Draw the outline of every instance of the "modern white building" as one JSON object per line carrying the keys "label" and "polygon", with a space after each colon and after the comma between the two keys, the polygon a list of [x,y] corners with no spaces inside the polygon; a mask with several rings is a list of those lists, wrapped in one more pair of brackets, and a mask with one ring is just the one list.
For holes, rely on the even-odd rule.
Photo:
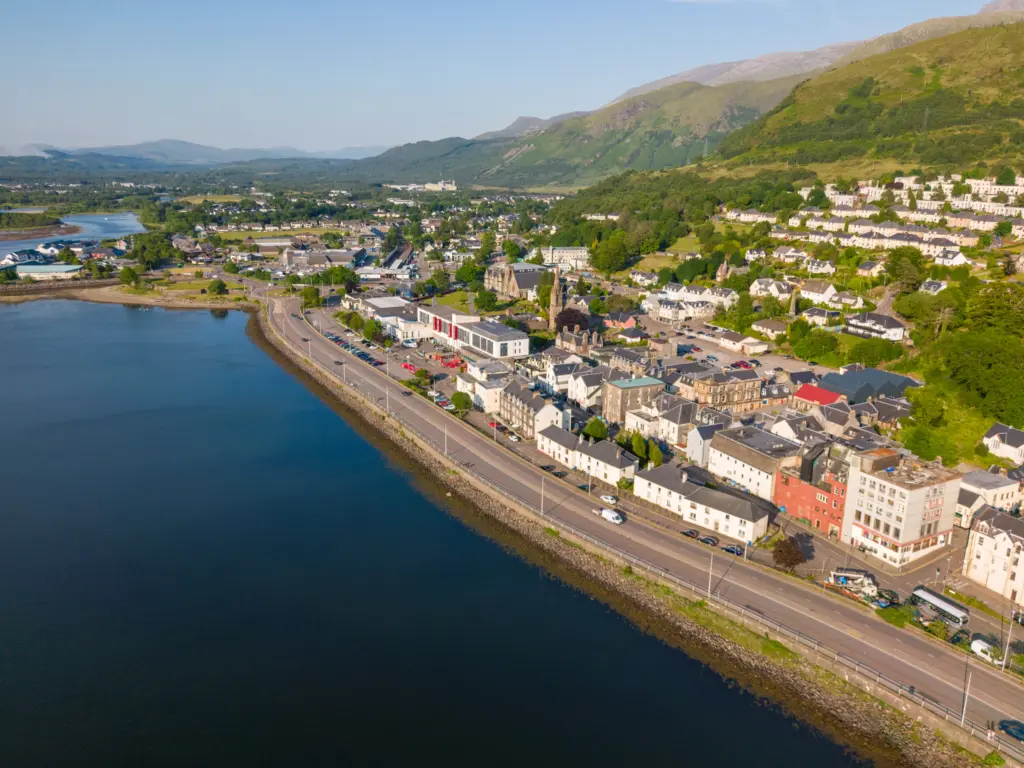
{"label": "modern white building", "polygon": [[1024,498],[1019,482],[999,473],[979,470],[968,473],[961,478],[961,490],[976,494],[988,505],[1005,512],[1013,512],[1020,509]]}
{"label": "modern white building", "polygon": [[708,488],[689,481],[686,471],[679,466],[664,465],[637,473],[634,482],[634,495],[678,515],[685,521],[748,544],[760,538],[765,534],[769,520],[769,514],[765,508],[744,498]]}
{"label": "modern white building", "polygon": [[986,505],[977,513],[969,536],[962,572],[970,580],[992,591],[1020,607],[1024,607],[1024,565],[1021,561],[1024,550],[1024,518],[1016,517]]}
{"label": "modern white building", "polygon": [[842,541],[861,548],[868,554],[898,566],[928,555],[951,544],[960,486],[960,477],[939,465],[905,457],[890,448],[876,448],[852,456],[847,490],[847,503],[843,521]]}
{"label": "modern white building", "polygon": [[896,342],[903,342],[907,330],[903,324],[891,317],[872,312],[866,312],[858,315],[848,317],[844,331],[849,334],[867,338],[878,338]]}
{"label": "modern white building", "polygon": [[450,307],[439,305],[420,305],[417,309],[419,321],[429,328],[431,339],[457,351],[466,348],[502,360],[521,358],[529,355],[529,338],[527,334],[498,322],[487,321],[476,315],[460,312]]}

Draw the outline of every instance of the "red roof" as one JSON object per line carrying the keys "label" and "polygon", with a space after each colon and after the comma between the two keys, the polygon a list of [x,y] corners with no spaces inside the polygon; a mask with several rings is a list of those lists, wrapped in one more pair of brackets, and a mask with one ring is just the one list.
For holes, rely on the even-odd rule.
{"label": "red roof", "polygon": [[810,384],[804,384],[795,392],[794,397],[820,405],[830,405],[835,403],[841,399],[841,395]]}

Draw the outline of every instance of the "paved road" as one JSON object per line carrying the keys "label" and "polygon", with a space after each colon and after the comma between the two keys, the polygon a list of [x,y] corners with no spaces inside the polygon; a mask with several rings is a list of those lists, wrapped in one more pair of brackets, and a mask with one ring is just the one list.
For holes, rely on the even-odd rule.
{"label": "paved road", "polygon": [[[967,656],[876,619],[859,606],[821,592],[801,582],[745,564],[735,558],[634,519],[620,528],[605,523],[592,514],[593,502],[583,494],[545,475],[422,398],[398,395],[402,388],[387,379],[382,371],[359,362],[310,329],[304,319],[290,316],[299,309],[296,299],[272,300],[272,321],[290,343],[307,352],[316,361],[342,378],[382,405],[388,398],[393,412],[453,457],[508,493],[564,522],[611,546],[627,552],[693,584],[710,584],[713,592],[807,634],[826,645],[905,684],[955,711],[963,705],[963,686],[969,669],[972,678],[966,716],[978,723],[1009,718],[1024,720],[1024,687]],[[344,366],[334,365],[335,359],[347,360]]]}

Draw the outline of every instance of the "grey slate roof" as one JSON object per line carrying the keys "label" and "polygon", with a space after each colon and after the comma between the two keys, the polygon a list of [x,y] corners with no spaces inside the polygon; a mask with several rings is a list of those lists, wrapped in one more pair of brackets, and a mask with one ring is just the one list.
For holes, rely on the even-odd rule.
{"label": "grey slate roof", "polygon": [[699,485],[689,481],[681,467],[667,464],[650,469],[638,474],[653,484],[680,494],[688,500],[738,518],[754,522],[761,520],[769,514],[764,508],[745,499]]}
{"label": "grey slate roof", "polygon": [[538,434],[569,450],[575,450],[577,443],[577,438],[571,433],[556,426],[552,425],[543,430]]}

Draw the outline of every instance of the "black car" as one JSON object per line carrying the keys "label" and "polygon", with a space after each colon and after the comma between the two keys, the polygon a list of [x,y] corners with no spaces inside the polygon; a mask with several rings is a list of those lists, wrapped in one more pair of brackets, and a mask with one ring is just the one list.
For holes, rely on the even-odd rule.
{"label": "black car", "polygon": [[738,545],[729,545],[721,548],[724,552],[738,556],[743,556],[744,552],[744,549]]}
{"label": "black car", "polygon": [[553,471],[556,467],[553,465],[544,465],[539,468],[543,470],[541,471],[549,472]]}
{"label": "black car", "polygon": [[1024,722],[1013,720],[1004,720],[999,722],[999,729],[1016,740],[1024,742]]}
{"label": "black car", "polygon": [[696,539],[700,535],[698,531],[693,529],[689,529],[683,532],[684,536]]}
{"label": "black car", "polygon": [[565,471],[558,471],[552,473],[553,477],[557,478],[562,479],[566,477],[568,473]]}
{"label": "black car", "polygon": [[304,337],[300,340],[304,343],[310,342],[309,341],[309,339],[305,337]]}
{"label": "black car", "polygon": [[590,486],[586,485],[588,484],[582,484],[584,485],[579,485],[578,488],[583,491],[588,492],[590,491]]}
{"label": "black car", "polygon": [[705,536],[698,539],[699,542],[710,546],[718,546],[718,539],[712,536]]}

